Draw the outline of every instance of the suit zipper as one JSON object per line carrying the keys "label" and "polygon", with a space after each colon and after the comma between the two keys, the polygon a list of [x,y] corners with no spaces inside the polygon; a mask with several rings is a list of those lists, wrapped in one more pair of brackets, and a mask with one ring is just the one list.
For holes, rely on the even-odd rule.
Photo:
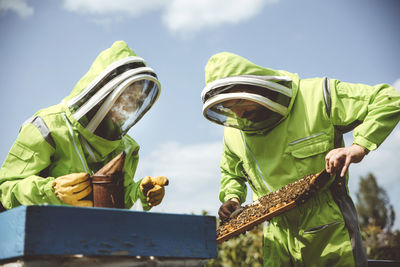
{"label": "suit zipper", "polygon": [[256,193],[257,190],[256,189],[254,185],[252,179],[251,181],[250,177],[247,172],[243,169],[242,172],[243,176],[244,175],[251,187],[254,191]]}
{"label": "suit zipper", "polygon": [[240,131],[242,139],[244,143],[245,147],[248,152],[252,157],[254,161],[256,164],[258,172],[261,178],[260,184],[259,182],[261,189],[262,187],[263,184],[268,191],[268,192],[272,192],[272,191],[266,183],[266,182],[262,174],[261,169],[259,165],[257,160],[254,155],[251,151],[247,144],[243,135],[242,131]]}
{"label": "suit zipper", "polygon": [[296,144],[310,139],[324,134],[324,132],[319,132],[321,133],[314,134],[310,136],[305,137],[291,142],[288,144],[289,146],[294,145]]}
{"label": "suit zipper", "polygon": [[71,136],[72,138],[75,149],[80,159],[84,169],[86,173],[93,173],[87,169],[89,168],[87,168],[84,160],[78,148],[77,143],[75,139],[73,131],[71,126],[65,114],[66,113],[62,113],[63,118],[67,125]]}

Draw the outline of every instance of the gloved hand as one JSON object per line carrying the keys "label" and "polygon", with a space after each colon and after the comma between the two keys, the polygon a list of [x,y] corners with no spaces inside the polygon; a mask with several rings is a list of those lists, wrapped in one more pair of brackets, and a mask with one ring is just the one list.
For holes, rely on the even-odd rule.
{"label": "gloved hand", "polygon": [[140,188],[146,198],[146,199],[150,206],[156,206],[156,205],[160,204],[165,194],[165,191],[164,186],[168,185],[169,181],[166,177],[162,176],[152,177],[148,176],[144,178],[143,178],[140,184]]}
{"label": "gloved hand", "polygon": [[228,219],[234,211],[240,208],[241,208],[241,206],[239,200],[236,198],[231,198],[221,205],[219,209],[218,214],[221,220],[224,221]]}
{"label": "gloved hand", "polygon": [[85,173],[72,173],[67,175],[61,176],[57,178],[53,181],[53,185],[54,191],[57,197],[62,201],[67,204],[74,205],[72,206],[92,207],[94,203],[90,200],[81,200],[92,192],[92,188],[89,177],[89,174]]}

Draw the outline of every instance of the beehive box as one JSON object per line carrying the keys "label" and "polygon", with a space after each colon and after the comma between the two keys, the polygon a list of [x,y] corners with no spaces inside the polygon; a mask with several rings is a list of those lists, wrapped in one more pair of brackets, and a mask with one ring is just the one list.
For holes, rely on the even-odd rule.
{"label": "beehive box", "polygon": [[[120,260],[128,258],[133,261],[138,257],[154,257],[158,259],[195,260],[215,258],[217,254],[217,245],[215,231],[216,221],[214,216],[207,216],[163,213],[135,211],[119,209],[44,205],[45,206],[22,206],[0,213],[0,266],[6,262],[26,259],[41,258],[45,256],[47,260],[68,258],[72,260],[71,256],[78,255],[86,257],[97,257],[101,263],[110,258]],[[64,261],[63,266],[83,266],[68,264]],[[138,266],[131,263],[131,265],[111,265],[114,266]],[[49,266],[62,266],[55,264]],[[144,264],[139,266],[149,266]]]}

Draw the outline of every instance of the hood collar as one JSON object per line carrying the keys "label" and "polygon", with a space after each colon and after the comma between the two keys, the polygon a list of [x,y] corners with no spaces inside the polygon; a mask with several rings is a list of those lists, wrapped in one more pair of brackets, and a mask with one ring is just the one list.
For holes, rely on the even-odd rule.
{"label": "hood collar", "polygon": [[[96,135],[92,133],[82,126],[72,115],[71,111],[67,108],[66,109],[66,114],[67,118],[69,121],[73,126],[83,137],[101,156],[103,158],[113,151],[118,148],[122,139],[111,141]],[[68,106],[67,105],[65,101],[63,101],[64,108]]]}

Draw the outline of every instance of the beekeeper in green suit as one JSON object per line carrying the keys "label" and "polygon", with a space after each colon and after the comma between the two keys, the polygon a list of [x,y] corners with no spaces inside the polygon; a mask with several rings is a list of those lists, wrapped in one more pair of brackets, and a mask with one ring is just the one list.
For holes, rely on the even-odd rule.
{"label": "beekeeper in green suit", "polygon": [[160,94],[161,86],[154,71],[122,41],[118,41],[99,55],[89,70],[77,84],[70,94],[59,104],[39,111],[22,125],[18,136],[0,170],[0,201],[5,210],[21,205],[48,204],[86,206],[93,206],[93,202],[86,198],[92,191],[89,176],[99,169],[121,152],[125,151],[124,176],[124,192],[125,207],[129,208],[140,198],[145,211],[160,203],[165,193],[164,186],[168,184],[167,177],[146,177],[136,182],[133,178],[137,167],[139,146],[127,133],[155,103]]}
{"label": "beekeeper in green suit", "polygon": [[[366,266],[367,262],[358,228],[357,214],[347,188],[349,164],[361,161],[368,152],[376,149],[392,131],[400,119],[400,95],[394,88],[385,84],[373,86],[347,83],[327,78],[299,79],[298,75],[284,71],[260,67],[239,56],[224,52],[212,56],[205,69],[206,85],[202,93],[203,113],[208,120],[225,126],[222,159],[220,163],[222,177],[219,197],[222,203],[218,215],[224,220],[246,200],[246,181],[253,191],[255,199],[276,190],[307,175],[316,173],[324,169],[332,175],[331,183],[304,204],[270,220],[264,231],[263,257],[265,266]],[[345,147],[341,134],[353,130],[354,140],[352,145]]]}

